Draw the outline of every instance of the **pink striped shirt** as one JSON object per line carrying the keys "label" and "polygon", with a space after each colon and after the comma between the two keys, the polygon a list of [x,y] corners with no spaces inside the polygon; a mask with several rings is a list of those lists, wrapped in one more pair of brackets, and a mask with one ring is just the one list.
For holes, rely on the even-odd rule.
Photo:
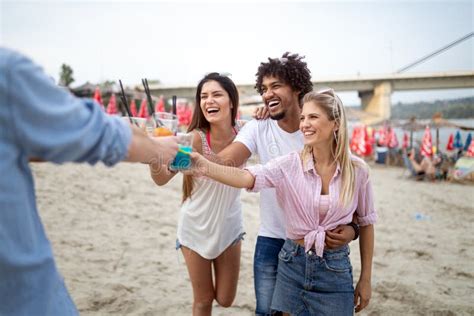
{"label": "pink striped shirt", "polygon": [[368,169],[364,161],[352,155],[352,160],[358,162],[356,169],[354,198],[348,207],[343,207],[338,204],[341,185],[341,172],[339,163],[329,185],[329,210],[320,222],[320,201],[322,182],[314,167],[314,163],[310,158],[304,167],[298,152],[292,152],[287,155],[274,159],[263,165],[257,165],[245,168],[255,176],[255,185],[248,191],[257,192],[266,188],[275,188],[278,201],[284,212],[287,238],[295,240],[304,238],[306,252],[314,246],[318,256],[322,256],[324,249],[325,231],[333,229],[342,224],[347,224],[351,222],[355,211],[359,225],[363,226],[374,224],[378,218],[374,207],[372,187],[368,175]]}

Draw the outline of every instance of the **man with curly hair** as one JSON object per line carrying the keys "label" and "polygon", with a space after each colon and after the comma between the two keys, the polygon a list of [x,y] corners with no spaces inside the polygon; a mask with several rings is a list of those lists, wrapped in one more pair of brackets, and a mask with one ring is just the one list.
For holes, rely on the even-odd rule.
{"label": "man with curly hair", "polygon": [[[268,62],[262,62],[258,68],[255,88],[262,96],[263,101],[268,110],[271,119],[261,120],[253,120],[247,123],[239,133],[232,144],[217,155],[228,164],[236,166],[242,165],[253,154],[259,155],[260,163],[265,164],[270,160],[287,154],[293,151],[300,151],[303,147],[303,135],[299,129],[301,108],[303,96],[313,89],[311,75],[303,56],[287,53],[278,58],[268,58]],[[256,315],[271,315],[272,311],[270,307],[275,285],[278,263],[278,254],[285,241],[286,235],[282,211],[277,201],[274,189],[265,189],[260,192],[260,216],[261,222],[254,255],[254,281],[256,300]],[[354,227],[343,225],[332,232],[328,232],[325,242],[327,247],[336,248],[348,243],[355,238]]]}

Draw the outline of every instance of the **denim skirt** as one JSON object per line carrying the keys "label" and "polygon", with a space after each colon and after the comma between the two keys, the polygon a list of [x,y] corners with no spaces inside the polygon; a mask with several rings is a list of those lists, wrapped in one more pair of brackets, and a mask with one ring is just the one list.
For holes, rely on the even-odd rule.
{"label": "denim skirt", "polygon": [[279,260],[276,285],[272,300],[272,310],[286,312],[292,315],[354,315],[354,290],[352,276],[352,268],[349,256],[349,249],[347,245],[337,249],[324,251],[323,257],[318,257],[312,249],[306,253],[303,247],[291,240],[287,239],[279,254]]}

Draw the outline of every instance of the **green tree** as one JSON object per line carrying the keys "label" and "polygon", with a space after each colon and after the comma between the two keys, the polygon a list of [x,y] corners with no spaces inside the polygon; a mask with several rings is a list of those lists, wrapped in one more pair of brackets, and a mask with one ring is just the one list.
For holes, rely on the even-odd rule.
{"label": "green tree", "polygon": [[66,64],[62,64],[61,67],[60,75],[60,79],[59,84],[66,87],[69,87],[70,84],[76,80],[73,77],[73,70],[70,66]]}

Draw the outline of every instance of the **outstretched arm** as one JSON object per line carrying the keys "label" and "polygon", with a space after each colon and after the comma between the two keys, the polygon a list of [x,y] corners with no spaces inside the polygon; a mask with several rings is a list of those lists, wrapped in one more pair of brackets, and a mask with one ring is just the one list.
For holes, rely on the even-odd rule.
{"label": "outstretched arm", "polygon": [[373,225],[369,225],[365,226],[360,226],[360,245],[361,267],[361,274],[354,293],[354,303],[356,307],[354,311],[359,312],[367,306],[368,306],[371,296],[371,282],[372,264],[374,245],[374,229]]}
{"label": "outstretched arm", "polygon": [[[170,170],[167,164],[164,164],[158,161],[153,161],[149,166],[150,170],[150,174],[154,182],[159,186],[167,184],[177,173]],[[193,151],[201,152],[202,144],[201,139],[198,134],[198,133],[194,131],[193,142]],[[156,138],[161,140],[161,137]]]}
{"label": "outstretched arm", "polygon": [[218,160],[217,162],[224,165],[229,166],[237,167],[243,165],[248,159],[251,155],[251,153],[247,147],[243,144],[237,141],[232,143],[225,148],[217,154]]}
{"label": "outstretched arm", "polygon": [[195,173],[201,174],[227,185],[238,188],[245,188],[250,189],[254,187],[255,178],[249,171],[233,167],[226,166],[215,163],[208,160],[201,155],[195,152],[194,151],[191,155],[193,163],[193,168],[192,172]]}
{"label": "outstretched arm", "polygon": [[150,164],[167,164],[175,157],[178,147],[177,138],[173,136],[158,138],[153,138],[149,137],[141,130],[137,127],[130,125],[132,132],[132,138],[128,150],[126,161],[133,162],[140,162]]}

